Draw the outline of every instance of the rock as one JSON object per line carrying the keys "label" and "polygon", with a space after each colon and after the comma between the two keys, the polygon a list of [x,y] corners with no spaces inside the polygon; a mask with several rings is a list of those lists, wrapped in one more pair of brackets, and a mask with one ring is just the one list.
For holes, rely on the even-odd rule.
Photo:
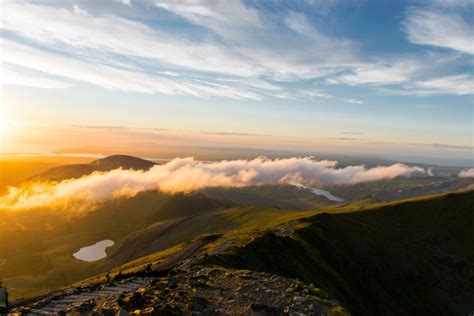
{"label": "rock", "polygon": [[[56,299],[54,304],[64,306],[64,311],[82,314],[105,315],[173,315],[293,315],[330,315],[330,307],[334,305],[334,301],[322,302],[313,287],[308,287],[297,281],[283,277],[266,273],[201,266],[193,266],[187,271],[171,270],[170,274],[160,274],[160,277],[148,282],[136,277],[130,278],[124,276],[116,288],[127,288],[126,285],[136,283],[137,287],[127,292],[111,293],[110,297],[99,296],[97,292],[90,287],[84,290],[81,294],[74,297],[86,299],[78,308],[67,307],[61,300],[71,301],[70,295],[62,293],[60,299],[52,295],[29,306],[39,309],[50,303],[52,298]],[[110,286],[96,286],[102,293],[110,290]]]}
{"label": "rock", "polygon": [[279,308],[274,306],[270,306],[265,304],[254,303],[250,303],[250,308],[252,311],[262,313],[266,315],[283,315],[283,311]]}

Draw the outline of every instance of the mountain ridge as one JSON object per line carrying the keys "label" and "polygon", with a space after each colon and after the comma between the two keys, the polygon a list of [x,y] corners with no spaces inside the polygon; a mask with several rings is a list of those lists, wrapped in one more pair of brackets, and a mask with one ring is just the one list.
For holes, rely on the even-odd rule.
{"label": "mountain ridge", "polygon": [[[291,311],[309,313],[315,308],[330,315],[467,315],[474,304],[474,250],[471,246],[474,239],[474,191],[441,194],[396,202],[346,206],[290,218],[260,230],[256,229],[264,219],[256,216],[250,229],[232,230],[217,234],[197,234],[195,238],[183,239],[184,243],[135,260],[110,271],[111,283],[105,281],[108,277],[104,274],[79,283],[56,295],[58,299],[39,299],[34,305],[41,308],[65,308],[60,303],[64,297],[68,301],[69,292],[95,296],[97,292],[106,291],[134,278],[152,278],[152,282],[139,289],[98,300],[86,310],[91,312],[120,311],[150,315],[163,313],[191,315],[197,307],[212,314],[228,305],[247,315],[283,315],[286,307]],[[231,305],[243,294],[254,298],[243,305]],[[224,287],[229,295],[217,296],[216,289]],[[263,293],[253,292],[256,287],[262,287]],[[20,308],[30,308],[31,302]],[[271,284],[282,284],[283,289]],[[195,299],[202,303],[197,305]]]}
{"label": "mountain ridge", "polygon": [[21,182],[38,181],[60,181],[68,179],[77,178],[90,174],[96,171],[109,171],[120,168],[130,170],[141,170],[145,171],[157,164],[151,161],[136,157],[127,155],[113,155],[98,159],[85,164],[71,164],[55,167],[47,170],[37,175],[28,178]]}

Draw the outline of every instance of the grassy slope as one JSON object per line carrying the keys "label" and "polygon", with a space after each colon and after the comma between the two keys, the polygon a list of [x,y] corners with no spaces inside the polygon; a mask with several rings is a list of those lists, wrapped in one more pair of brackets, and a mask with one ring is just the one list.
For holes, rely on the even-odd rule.
{"label": "grassy slope", "polygon": [[[127,262],[183,243],[203,234],[214,233],[231,233],[263,230],[295,218],[307,216],[316,212],[296,212],[258,207],[235,207],[234,204],[207,198],[199,194],[172,196],[152,191],[142,193],[134,198],[117,200],[104,204],[98,209],[82,216],[69,218],[55,212],[34,212],[27,214],[10,214],[10,218],[1,218],[6,221],[0,232],[0,254],[8,262],[0,269],[6,284],[10,289],[13,299],[47,292],[84,278],[107,271]],[[72,253],[84,246],[92,244],[101,239],[112,239],[117,243],[107,251],[110,255],[105,259],[92,263],[81,262],[72,257]]]}
{"label": "grassy slope", "polygon": [[284,209],[305,210],[319,208],[327,208],[337,204],[323,197],[316,195],[309,190],[304,189],[289,185],[265,185],[261,186],[252,186],[240,188],[207,188],[201,191],[210,197],[234,201],[242,205],[251,206],[256,205],[270,207],[278,207]]}
{"label": "grassy slope", "polygon": [[211,257],[208,261],[228,267],[241,268],[277,273],[290,277],[297,277],[308,283],[313,282],[340,299],[355,315],[468,315],[474,304],[474,229],[474,192],[450,194],[386,205],[372,206],[370,210],[333,214],[321,214],[301,221],[291,238],[268,233],[250,243],[245,247],[237,249],[219,257]]}

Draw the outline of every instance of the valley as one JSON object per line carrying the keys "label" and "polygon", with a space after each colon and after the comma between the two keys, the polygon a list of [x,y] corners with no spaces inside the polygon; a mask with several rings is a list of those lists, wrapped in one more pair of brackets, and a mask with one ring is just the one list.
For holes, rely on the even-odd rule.
{"label": "valley", "polygon": [[[168,310],[185,314],[200,306],[210,312],[225,309],[226,302],[247,295],[256,301],[242,301],[233,307],[242,313],[257,314],[272,311],[283,314],[285,310],[306,313],[325,311],[328,315],[395,315],[406,314],[429,315],[435,311],[442,311],[441,315],[455,315],[468,310],[474,298],[471,284],[474,255],[471,250],[474,200],[471,179],[435,178],[420,176],[408,180],[400,178],[378,182],[354,186],[336,186],[314,193],[312,187],[287,185],[265,185],[236,188],[214,187],[187,193],[166,193],[155,190],[146,190],[131,197],[120,197],[98,203],[85,211],[65,212],[61,209],[45,208],[25,210],[3,210],[0,234],[1,274],[14,305],[21,310],[66,311],[80,309],[101,311],[110,310]],[[129,159],[125,156],[116,156],[87,165],[58,167],[25,181],[61,181],[81,170],[87,175],[90,170],[101,171],[112,170],[125,161],[124,169],[147,170],[155,164],[136,158]],[[206,280],[211,273],[216,281],[204,289],[189,287],[196,278]],[[179,299],[169,296],[171,283],[187,294]],[[216,288],[226,287],[229,295],[218,300]],[[275,287],[270,280],[276,279],[284,289]],[[125,285],[137,278],[137,288]],[[254,279],[242,293],[236,290]],[[397,197],[405,195],[419,197],[401,200]],[[254,293],[255,287],[262,288],[262,294]],[[449,189],[460,193],[438,193]],[[417,306],[412,305],[412,297],[417,297]],[[200,302],[205,305],[195,305],[194,296]],[[425,196],[424,191],[438,194]]]}

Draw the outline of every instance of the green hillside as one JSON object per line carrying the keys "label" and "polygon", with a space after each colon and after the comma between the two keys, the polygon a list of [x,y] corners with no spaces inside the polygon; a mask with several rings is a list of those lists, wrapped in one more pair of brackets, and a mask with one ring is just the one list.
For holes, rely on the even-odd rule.
{"label": "green hillside", "polygon": [[[175,246],[204,234],[216,233],[245,232],[251,230],[264,230],[292,219],[316,213],[314,212],[298,212],[260,207],[239,207],[233,203],[209,198],[199,193],[171,195],[155,191],[143,192],[132,198],[125,198],[109,201],[84,214],[71,215],[66,212],[45,209],[18,212],[2,212],[2,219],[0,223],[0,249],[1,259],[5,260],[0,269],[5,284],[9,287],[12,298],[25,297],[50,291],[87,277],[108,271],[129,261]],[[116,244],[107,250],[109,256],[105,259],[90,263],[79,261],[71,255],[79,249],[105,239],[112,239]]]}
{"label": "green hillside", "polygon": [[230,268],[241,268],[272,273],[300,279],[304,282],[317,284],[336,297],[355,315],[466,315],[473,310],[474,302],[474,191],[464,193],[450,194],[384,205],[365,210],[333,214],[325,213],[301,220],[296,224],[294,233],[289,236],[278,236],[271,231],[241,248],[233,249],[222,255],[210,257],[204,261]]}
{"label": "green hillside", "polygon": [[[366,204],[360,201],[331,209],[301,212],[258,207],[238,207],[197,194],[170,196],[155,192],[146,192],[132,199],[117,200],[75,222],[78,231],[67,234],[56,232],[37,246],[41,248],[6,258],[10,263],[6,283],[12,290],[13,297],[34,295],[61,288],[76,281],[98,274],[73,286],[96,288],[105,282],[104,272],[113,271],[114,276],[121,270],[124,277],[144,274],[149,265],[160,267],[171,261],[177,264],[195,249],[198,260],[195,267],[184,271],[187,279],[194,281],[192,271],[207,271],[216,265],[224,269],[223,276],[250,273],[265,272],[263,283],[275,275],[302,282],[301,286],[323,298],[331,298],[331,315],[351,314],[356,315],[467,315],[472,309],[474,299],[474,191],[424,197],[399,202]],[[86,241],[93,242],[103,238],[113,238],[117,243],[108,252],[108,257],[93,263],[78,262],[69,255]],[[128,308],[149,308],[161,300],[151,286],[147,291],[147,300]],[[163,283],[178,273],[156,270]],[[130,211],[141,209],[133,220],[125,221]],[[176,217],[166,210],[173,208],[185,210]],[[89,234],[83,233],[86,226]],[[148,204],[156,207],[147,209]]]}
{"label": "green hillside", "polygon": [[[420,195],[424,189],[417,184],[442,182],[438,179],[405,179],[358,186],[329,188],[335,194],[350,198],[345,203],[335,203],[304,189],[286,185],[271,185],[240,188],[210,188],[187,194],[168,194],[157,191],[146,191],[129,198],[118,198],[100,203],[81,213],[52,209],[32,209],[19,212],[0,210],[0,274],[14,299],[50,292],[91,277],[92,282],[103,282],[103,274],[109,271],[128,270],[141,271],[150,263],[155,264],[208,236],[214,237],[200,252],[201,265],[219,265],[225,269],[243,269],[272,273],[316,285],[355,315],[464,315],[474,309],[474,192],[444,194],[393,202],[384,202],[385,192],[407,189]],[[36,179],[58,180],[121,167],[126,169],[145,170],[153,166],[152,162],[129,156],[112,156],[87,164],[71,165],[49,170]],[[107,257],[92,263],[79,261],[71,255],[82,247],[110,238],[116,244],[107,249]],[[472,180],[464,179],[454,181],[466,187]],[[381,190],[368,194],[376,186]]]}

